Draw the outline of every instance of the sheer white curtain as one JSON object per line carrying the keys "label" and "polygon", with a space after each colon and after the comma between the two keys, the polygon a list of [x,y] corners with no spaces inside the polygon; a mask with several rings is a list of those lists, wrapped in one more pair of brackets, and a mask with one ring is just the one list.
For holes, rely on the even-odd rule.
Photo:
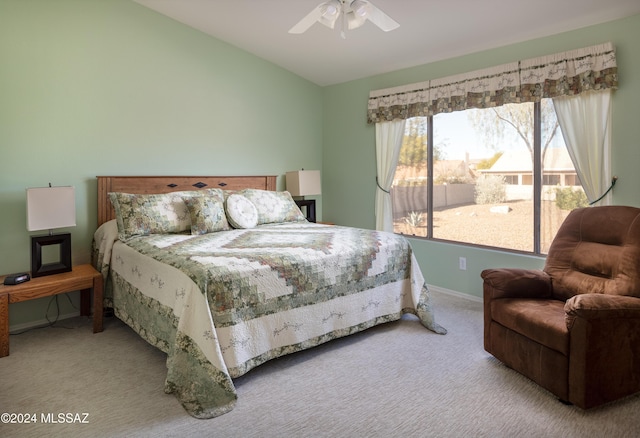
{"label": "sheer white curtain", "polygon": [[[553,100],[560,127],[570,156],[589,202],[593,202],[606,192],[611,182],[610,158],[611,136],[611,88],[601,91],[589,91],[578,95],[557,97]],[[612,197],[610,192],[597,205],[610,205]]]}
{"label": "sheer white curtain", "polygon": [[375,202],[376,230],[393,232],[393,225],[392,202],[390,194],[390,190],[397,165],[405,127],[405,119],[376,123],[376,152],[377,174],[377,184]]}

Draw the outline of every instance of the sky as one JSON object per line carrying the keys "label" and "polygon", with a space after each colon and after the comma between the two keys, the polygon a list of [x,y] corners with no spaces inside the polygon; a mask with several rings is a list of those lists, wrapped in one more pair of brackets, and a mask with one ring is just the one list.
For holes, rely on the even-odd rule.
{"label": "sky", "polygon": [[447,159],[464,159],[466,151],[471,159],[483,159],[492,157],[497,151],[485,146],[482,138],[477,136],[474,129],[468,120],[467,114],[463,111],[457,111],[445,114],[441,118],[438,114],[434,118],[434,139],[437,143],[443,141],[447,143],[447,147],[444,151]]}
{"label": "sky", "polygon": [[[434,139],[436,143],[446,142],[447,146],[445,150],[446,158],[450,160],[457,159],[464,159],[467,151],[471,160],[490,158],[498,151],[485,144],[483,136],[476,135],[474,128],[468,119],[468,115],[466,111],[455,111],[450,113],[434,115]],[[525,147],[523,141],[515,132],[515,130],[507,129],[500,144],[500,151],[515,150]],[[555,135],[550,147],[566,147],[563,140],[561,132],[558,130],[557,135]]]}

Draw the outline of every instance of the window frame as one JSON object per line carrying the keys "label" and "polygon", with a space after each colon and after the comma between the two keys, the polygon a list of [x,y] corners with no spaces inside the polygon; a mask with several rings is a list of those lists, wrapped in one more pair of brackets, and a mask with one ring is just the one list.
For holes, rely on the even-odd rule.
{"label": "window frame", "polygon": [[433,232],[434,215],[433,204],[434,183],[433,179],[434,171],[434,141],[433,134],[434,130],[433,115],[426,117],[427,121],[427,215],[427,227],[426,236],[410,236],[415,238],[495,250],[545,257],[546,255],[541,252],[541,209],[543,182],[542,153],[542,132],[541,128],[542,120],[541,101],[533,102],[533,118],[534,128],[533,137],[534,157],[532,178],[533,182],[533,251],[527,251],[514,249],[439,238],[434,237]]}

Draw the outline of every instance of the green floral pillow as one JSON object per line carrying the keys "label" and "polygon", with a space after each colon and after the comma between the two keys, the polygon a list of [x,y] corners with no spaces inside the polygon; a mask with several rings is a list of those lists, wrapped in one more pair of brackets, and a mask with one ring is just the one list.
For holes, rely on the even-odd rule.
{"label": "green floral pillow", "polygon": [[218,196],[195,196],[191,197],[184,197],[184,201],[190,214],[191,226],[191,235],[199,235],[213,232],[229,230],[230,228],[225,213],[224,205]]}
{"label": "green floral pillow", "polygon": [[258,212],[254,204],[247,198],[239,194],[230,194],[226,200],[226,213],[229,223],[235,228],[247,229],[248,228],[254,228],[258,223]]}
{"label": "green floral pillow", "polygon": [[290,222],[306,221],[305,217],[287,190],[279,192],[255,189],[244,189],[241,193],[254,204],[258,212],[258,224]]}
{"label": "green floral pillow", "polygon": [[191,229],[191,220],[189,212],[183,198],[198,196],[216,196],[223,200],[222,190],[218,189],[209,189],[200,191],[186,191],[163,194],[133,194],[116,192],[108,193],[115,211],[119,239],[125,241],[133,236],[155,234],[182,233]]}

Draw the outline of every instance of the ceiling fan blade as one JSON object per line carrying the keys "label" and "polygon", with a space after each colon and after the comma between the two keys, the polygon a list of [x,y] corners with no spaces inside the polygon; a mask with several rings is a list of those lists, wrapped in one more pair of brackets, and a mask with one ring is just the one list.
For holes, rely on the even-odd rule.
{"label": "ceiling fan blade", "polygon": [[315,8],[288,31],[288,33],[294,34],[298,34],[303,33],[307,30],[321,18],[323,12],[321,8],[322,4]]}
{"label": "ceiling fan blade", "polygon": [[386,32],[393,30],[399,27],[400,25],[390,17],[375,6],[369,2],[369,9],[367,17],[368,19],[382,30]]}

